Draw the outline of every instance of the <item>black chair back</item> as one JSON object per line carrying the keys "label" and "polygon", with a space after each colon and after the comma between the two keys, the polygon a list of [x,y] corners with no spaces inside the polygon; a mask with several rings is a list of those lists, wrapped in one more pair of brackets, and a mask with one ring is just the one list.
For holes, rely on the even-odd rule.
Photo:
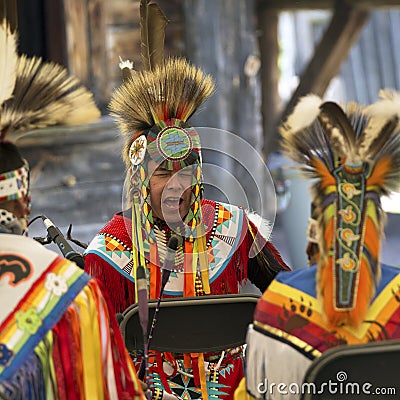
{"label": "black chair back", "polygon": [[339,346],[329,350],[313,362],[307,371],[303,383],[301,400],[313,400],[317,399],[330,400],[342,399],[351,400],[369,400],[377,398],[387,399],[400,399],[399,367],[400,363],[400,340],[387,340],[389,341],[373,342],[367,344]]}
{"label": "black chair back", "polygon": [[[166,299],[162,299],[150,348],[154,350],[184,353],[218,351],[244,344],[248,325],[253,321],[253,315],[259,296],[249,294],[219,295]],[[140,324],[137,304],[133,304],[124,312],[120,327],[128,350],[143,349],[143,336]],[[157,301],[152,299],[149,303],[149,319],[148,332],[150,328]]]}

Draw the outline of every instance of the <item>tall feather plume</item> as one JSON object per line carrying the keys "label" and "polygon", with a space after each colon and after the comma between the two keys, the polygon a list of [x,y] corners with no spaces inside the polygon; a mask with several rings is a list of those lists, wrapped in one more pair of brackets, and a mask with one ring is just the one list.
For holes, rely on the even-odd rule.
{"label": "tall feather plume", "polygon": [[[160,121],[175,118],[186,121],[196,110],[212,93],[214,89],[214,82],[210,75],[205,74],[202,70],[192,65],[183,58],[170,58],[163,64],[158,65],[151,71],[145,71],[137,72],[133,78],[126,81],[114,92],[109,106],[111,113],[117,120],[121,132],[130,137],[125,146],[124,157],[127,157],[128,151],[131,144],[143,131],[149,129]],[[129,164],[130,160],[124,159]]]}
{"label": "tall feather plume", "polygon": [[16,22],[11,23],[7,18],[10,6],[8,1],[1,1],[0,4],[0,114],[2,105],[5,101],[11,97],[13,92],[16,78],[18,54],[17,53],[17,34],[15,30],[15,26]]}
{"label": "tall feather plume", "polygon": [[342,154],[346,157],[348,162],[352,164],[356,164],[360,161],[355,156],[355,132],[342,108],[337,104],[333,102],[326,102],[321,105],[321,112],[319,116],[320,121],[324,130],[328,135],[333,146],[334,146],[337,153]]}
{"label": "tall feather plume", "polygon": [[[311,124],[303,124],[300,130],[288,129],[287,121],[280,129],[283,149],[288,157],[302,164],[301,169],[310,176],[317,179],[312,188],[313,201],[318,221],[319,252],[317,282],[317,291],[323,305],[324,314],[329,322],[334,326],[345,324],[357,326],[361,323],[380,278],[380,243],[383,233],[384,214],[379,201],[379,196],[399,187],[400,177],[400,131],[398,121],[399,104],[397,94],[385,92],[381,101],[366,108],[350,102],[344,109],[332,102],[321,104],[317,118],[314,111],[310,112]],[[354,259],[358,267],[354,270],[358,275],[353,281],[352,296],[347,307],[339,297],[338,286],[346,289],[341,293],[346,293],[348,281],[338,281],[338,265],[343,265],[343,273],[353,273],[349,266]],[[288,121],[297,120],[297,115],[290,115]],[[294,113],[305,109],[300,106]],[[349,228],[344,233],[343,227]]]}
{"label": "tall feather plume", "polygon": [[400,93],[387,89],[379,92],[380,100],[365,109],[369,117],[369,122],[360,141],[359,150],[364,159],[372,160],[377,164],[386,160],[390,160],[390,167],[380,183],[383,193],[387,194],[393,191],[400,191],[400,138],[398,132],[398,128],[400,113]]}
{"label": "tall feather plume", "polygon": [[158,4],[150,0],[141,0],[140,5],[140,24],[142,65],[143,69],[149,71],[154,69],[158,65],[162,64],[164,61],[164,50],[165,28],[168,22],[167,19],[159,7]]}

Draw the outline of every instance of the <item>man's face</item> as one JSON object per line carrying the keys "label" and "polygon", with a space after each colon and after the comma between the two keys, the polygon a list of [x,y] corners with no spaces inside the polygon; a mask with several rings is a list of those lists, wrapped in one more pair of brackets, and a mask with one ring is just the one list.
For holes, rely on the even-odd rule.
{"label": "man's face", "polygon": [[193,172],[191,166],[178,171],[171,171],[161,166],[157,167],[156,163],[151,160],[148,164],[148,169],[150,176],[150,188],[151,204],[153,212],[153,216],[169,223],[177,223],[183,220],[189,211],[191,203],[191,188]]}

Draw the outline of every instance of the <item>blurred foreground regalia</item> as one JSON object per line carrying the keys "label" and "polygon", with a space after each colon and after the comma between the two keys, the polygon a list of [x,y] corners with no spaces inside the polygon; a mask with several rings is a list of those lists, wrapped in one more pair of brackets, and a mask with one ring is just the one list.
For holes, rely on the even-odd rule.
{"label": "blurred foreground regalia", "polygon": [[[400,103],[398,94],[382,90],[381,99],[367,108],[352,102],[343,107],[333,102],[324,102],[312,95],[303,98],[280,129],[286,154],[293,160],[299,163],[306,176],[314,179],[312,190],[313,199],[309,243],[309,256],[316,264],[307,269],[279,274],[259,301],[248,335],[248,353],[247,388],[254,397],[263,397],[257,389],[259,382],[277,382],[301,384],[306,370],[311,361],[330,348],[342,344],[352,344],[400,338],[400,280],[399,269],[380,264],[380,245],[383,234],[384,214],[381,205],[381,196],[400,189],[400,132],[399,125]],[[286,398],[275,391],[269,398]]]}
{"label": "blurred foreground regalia", "polygon": [[8,140],[17,140],[21,133],[50,125],[86,123],[98,118],[100,114],[89,92],[61,66],[23,55],[17,56],[16,10],[15,1],[0,1],[0,247],[0,399],[7,399],[143,399],[143,395],[131,360],[125,348],[114,313],[97,282],[71,262],[48,250],[34,240],[24,236],[29,216],[29,168],[15,144]]}

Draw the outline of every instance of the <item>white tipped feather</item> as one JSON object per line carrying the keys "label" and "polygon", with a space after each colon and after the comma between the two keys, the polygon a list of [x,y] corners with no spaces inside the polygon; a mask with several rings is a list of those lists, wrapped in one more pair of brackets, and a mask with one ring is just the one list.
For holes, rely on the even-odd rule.
{"label": "white tipped feather", "polygon": [[387,89],[381,89],[379,92],[379,98],[384,99],[392,100],[400,102],[400,93],[395,90],[386,88]]}
{"label": "white tipped feather", "polygon": [[9,25],[5,19],[4,19],[0,26],[0,106],[8,99],[11,97],[13,92],[16,78],[17,68],[17,60],[18,58],[16,48],[16,33],[12,34],[11,33]]}
{"label": "white tipped feather", "polygon": [[360,144],[359,142],[358,154],[361,159],[364,159],[369,151],[372,144],[377,137],[382,131],[382,130],[390,118],[394,116],[394,114],[387,114],[387,116],[383,117],[380,115],[375,115],[370,118],[366,127],[363,134],[363,138]]}
{"label": "white tipped feather", "polygon": [[393,118],[400,117],[400,93],[386,89],[384,90],[380,90],[379,95],[381,99],[365,108],[365,114],[369,116],[370,118],[364,132],[362,141],[358,150],[361,159],[365,158],[372,144],[376,138],[382,131],[385,125]]}
{"label": "white tipped feather", "polygon": [[400,93],[393,90],[388,89],[384,89],[379,91],[380,100],[372,104],[365,108],[365,113],[371,117],[390,118],[396,116],[400,116]]}
{"label": "white tipped feather", "polygon": [[320,105],[322,104],[323,100],[319,97],[313,94],[310,94],[301,98],[295,107],[293,111],[288,117],[285,123],[285,129],[293,133],[305,128],[312,124],[315,119],[316,119],[320,112]]}
{"label": "white tipped feather", "polygon": [[258,231],[249,251],[249,257],[252,258],[256,256],[261,250],[269,239],[272,231],[273,225],[269,220],[265,219],[258,214],[249,210],[245,210],[245,213],[250,221],[255,225]]}
{"label": "white tipped feather", "polygon": [[133,70],[133,62],[129,60],[124,60],[119,56],[120,61],[119,66],[119,67],[121,70],[125,68],[127,68]]}
{"label": "white tipped feather", "polygon": [[391,118],[394,116],[400,116],[400,101],[396,101],[384,99],[376,101],[377,102],[366,107],[365,112],[368,116],[374,117],[387,118]]}
{"label": "white tipped feather", "polygon": [[257,227],[258,231],[261,235],[266,241],[268,240],[270,236],[272,231],[273,225],[270,221],[262,217],[258,214],[254,212],[249,210],[245,210],[245,212],[249,220]]}

